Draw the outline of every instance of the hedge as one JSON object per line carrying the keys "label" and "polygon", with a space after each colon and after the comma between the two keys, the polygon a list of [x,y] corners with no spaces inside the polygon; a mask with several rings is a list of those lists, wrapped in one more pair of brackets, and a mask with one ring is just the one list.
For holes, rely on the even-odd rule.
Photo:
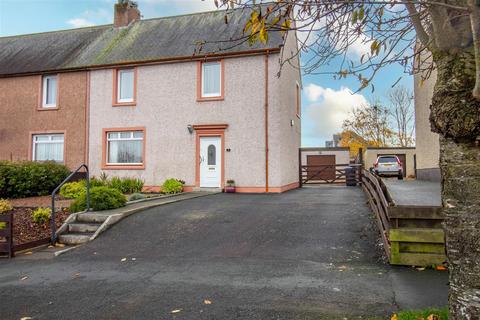
{"label": "hedge", "polygon": [[0,161],[0,198],[19,198],[23,197],[47,195],[53,191],[70,173],[69,169],[65,166],[52,161],[41,162],[21,161],[17,162],[5,161]]}

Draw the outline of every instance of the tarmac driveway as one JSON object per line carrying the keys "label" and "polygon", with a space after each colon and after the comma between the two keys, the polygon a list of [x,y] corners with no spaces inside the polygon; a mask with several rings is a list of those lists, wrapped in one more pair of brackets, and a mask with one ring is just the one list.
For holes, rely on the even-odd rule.
{"label": "tarmac driveway", "polygon": [[320,188],[305,188],[278,195],[219,194],[180,202],[151,209],[125,219],[91,243],[56,258],[38,260],[34,255],[8,261],[0,260],[0,319],[19,319],[27,316],[36,319],[331,319],[358,318],[362,316],[385,316],[401,308],[416,308],[447,305],[447,273],[437,271],[417,271],[411,268],[391,267],[378,262],[374,243],[376,235],[362,190],[354,187],[328,186]]}

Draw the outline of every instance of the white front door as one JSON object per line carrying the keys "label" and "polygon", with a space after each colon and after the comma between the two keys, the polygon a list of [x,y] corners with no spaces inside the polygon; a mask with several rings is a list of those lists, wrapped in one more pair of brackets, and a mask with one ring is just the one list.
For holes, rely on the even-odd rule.
{"label": "white front door", "polygon": [[221,137],[200,137],[200,187],[217,188],[221,188],[221,165],[222,161],[221,156]]}

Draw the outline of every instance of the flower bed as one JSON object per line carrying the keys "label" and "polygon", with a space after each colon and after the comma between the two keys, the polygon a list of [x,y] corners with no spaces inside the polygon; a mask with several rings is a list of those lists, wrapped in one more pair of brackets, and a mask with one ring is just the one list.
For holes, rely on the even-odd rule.
{"label": "flower bed", "polygon": [[[51,238],[50,221],[42,224],[38,224],[32,221],[32,212],[36,209],[32,207],[15,207],[13,211],[13,234],[14,246],[19,246],[45,239]],[[69,215],[68,209],[65,208],[56,212],[56,225],[58,229],[61,226]]]}

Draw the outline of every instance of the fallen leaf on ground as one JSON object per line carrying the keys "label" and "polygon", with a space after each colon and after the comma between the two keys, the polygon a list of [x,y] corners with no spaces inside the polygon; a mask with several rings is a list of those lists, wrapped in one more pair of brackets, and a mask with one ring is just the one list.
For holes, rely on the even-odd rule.
{"label": "fallen leaf on ground", "polygon": [[437,316],[438,315],[432,314],[428,316],[427,319],[428,320],[437,320],[441,319]]}
{"label": "fallen leaf on ground", "polygon": [[393,314],[390,319],[391,320],[398,320],[398,318],[397,314]]}
{"label": "fallen leaf on ground", "polygon": [[181,309],[174,309],[176,310],[172,310],[171,313],[173,314],[181,312]]}
{"label": "fallen leaf on ground", "polygon": [[121,262],[125,262],[127,259],[126,258],[122,258],[121,261]]}
{"label": "fallen leaf on ground", "polygon": [[27,277],[29,276],[25,276],[23,277],[19,280],[23,281],[29,278]]}
{"label": "fallen leaf on ground", "polygon": [[208,305],[212,304],[212,301],[211,301],[207,299],[205,299],[204,302],[204,304]]}

